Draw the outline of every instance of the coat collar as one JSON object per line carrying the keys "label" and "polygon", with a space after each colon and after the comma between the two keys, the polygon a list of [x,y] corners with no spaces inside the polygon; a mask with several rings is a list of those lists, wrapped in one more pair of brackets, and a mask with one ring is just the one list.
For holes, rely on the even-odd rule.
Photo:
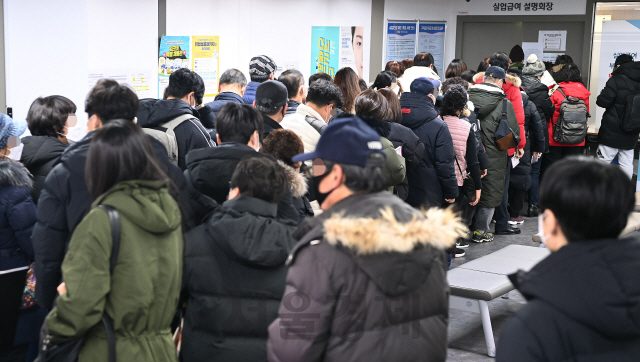
{"label": "coat collar", "polygon": [[234,210],[243,213],[250,213],[255,215],[267,217],[271,218],[275,218],[277,214],[277,204],[268,202],[260,199],[243,195],[241,195],[231,200],[229,200],[223,203],[223,206]]}

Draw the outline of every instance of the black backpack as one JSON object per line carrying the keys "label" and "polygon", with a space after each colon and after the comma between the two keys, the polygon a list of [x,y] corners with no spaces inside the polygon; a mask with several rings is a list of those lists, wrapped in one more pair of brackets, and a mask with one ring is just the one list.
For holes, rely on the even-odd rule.
{"label": "black backpack", "polygon": [[586,103],[582,100],[572,96],[567,96],[559,86],[557,90],[565,97],[560,104],[560,114],[553,128],[553,139],[557,142],[565,144],[580,144],[585,140],[588,128],[588,117],[590,117]]}
{"label": "black backpack", "polygon": [[626,75],[621,75],[625,80],[630,89],[629,93],[625,99],[625,106],[624,115],[620,124],[621,129],[626,132],[632,132],[636,133],[640,132],[640,90],[637,90],[635,86],[632,87],[630,80]]}

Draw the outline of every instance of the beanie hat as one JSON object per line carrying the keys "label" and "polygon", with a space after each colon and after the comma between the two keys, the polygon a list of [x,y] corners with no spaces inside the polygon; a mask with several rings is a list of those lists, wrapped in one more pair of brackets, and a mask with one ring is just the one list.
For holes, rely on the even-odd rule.
{"label": "beanie hat", "polygon": [[513,63],[517,63],[525,61],[524,60],[525,55],[523,50],[521,46],[519,45],[515,45],[511,50],[509,54],[509,57]]}
{"label": "beanie hat", "polygon": [[261,55],[252,58],[249,65],[250,71],[250,76],[267,77],[276,70],[277,67],[275,62],[269,57],[265,55]]}
{"label": "beanie hat", "polygon": [[4,114],[0,114],[0,149],[5,148],[11,136],[18,136],[22,135],[25,131],[27,127],[27,121],[16,121]]}
{"label": "beanie hat", "polygon": [[543,62],[539,60],[536,54],[531,54],[527,59],[526,63],[522,70],[522,74],[524,75],[539,76],[543,74],[546,68]]}

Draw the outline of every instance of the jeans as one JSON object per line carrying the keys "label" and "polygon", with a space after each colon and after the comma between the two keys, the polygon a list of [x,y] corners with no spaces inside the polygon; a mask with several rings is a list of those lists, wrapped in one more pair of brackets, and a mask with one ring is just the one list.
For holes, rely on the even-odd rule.
{"label": "jeans", "polygon": [[538,205],[538,192],[540,181],[540,172],[542,160],[539,161],[531,165],[531,175],[532,183],[529,192],[528,204]]}
{"label": "jeans", "polygon": [[602,161],[610,164],[617,155],[620,167],[627,175],[631,179],[633,175],[633,170],[634,150],[625,150],[608,147],[609,146],[599,145],[597,152],[597,158]]}
{"label": "jeans", "polygon": [[474,225],[476,230],[480,232],[485,232],[489,231],[491,219],[492,219],[495,209],[495,208],[478,207],[475,216],[476,220]]}

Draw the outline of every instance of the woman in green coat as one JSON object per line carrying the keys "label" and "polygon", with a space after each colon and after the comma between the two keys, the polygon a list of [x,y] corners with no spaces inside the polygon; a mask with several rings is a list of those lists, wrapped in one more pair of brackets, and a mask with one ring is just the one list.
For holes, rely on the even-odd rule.
{"label": "woman in green coat", "polygon": [[[155,162],[149,142],[140,128],[129,121],[113,120],[95,133],[88,153],[85,171],[88,188],[94,200],[91,210],[74,231],[62,267],[63,282],[58,289],[60,294],[55,307],[46,319],[46,328],[52,337],[73,338],[87,336],[79,357],[80,362],[106,362],[108,358],[106,333],[100,319],[104,311],[112,319],[116,336],[116,355],[118,361],[176,361],[176,354],[170,331],[170,324],[177,308],[182,272],[183,245],[180,210],[170,192],[168,179]],[[110,258],[112,247],[112,237],[107,212],[95,207],[100,204],[113,206],[120,215],[121,229],[121,240],[118,259],[113,275],[110,275]]]}

